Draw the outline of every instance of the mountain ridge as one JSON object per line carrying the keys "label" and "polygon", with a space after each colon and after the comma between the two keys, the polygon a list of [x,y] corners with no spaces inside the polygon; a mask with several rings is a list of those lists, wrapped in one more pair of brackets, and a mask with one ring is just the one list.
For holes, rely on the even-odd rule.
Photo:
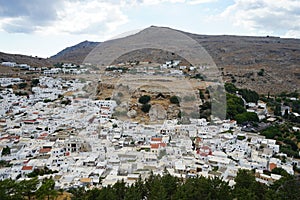
{"label": "mountain ridge", "polygon": [[[95,42],[86,40],[73,46],[71,46],[66,48],[54,55],[49,58],[49,61],[53,63],[58,62],[69,62],[79,64],[81,64],[90,51],[100,44],[100,42]],[[80,49],[80,51],[77,50]]]}
{"label": "mountain ridge", "polygon": [[[179,30],[175,30],[188,36],[196,41],[205,49],[215,62],[222,74],[224,81],[234,83],[239,87],[249,88],[260,93],[278,93],[284,91],[292,92],[300,87],[300,39],[284,38],[269,36],[246,36],[224,35],[206,35],[186,32]],[[87,56],[100,42],[84,41],[80,43],[64,49],[48,59],[44,59],[46,63],[68,62],[78,64],[82,64]],[[173,59],[183,59],[178,56],[168,52],[157,49],[143,49],[127,53],[115,60],[115,63],[138,60],[139,61],[148,61],[160,63]],[[153,29],[162,29],[166,28],[172,30],[173,28],[152,26],[134,34],[145,34]],[[262,70],[265,72],[262,76],[257,73]],[[41,57],[37,59],[43,60]]]}

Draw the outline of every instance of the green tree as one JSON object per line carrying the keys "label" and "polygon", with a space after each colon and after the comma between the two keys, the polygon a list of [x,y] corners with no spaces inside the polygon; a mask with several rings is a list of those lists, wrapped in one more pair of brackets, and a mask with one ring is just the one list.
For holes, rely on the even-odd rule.
{"label": "green tree", "polygon": [[257,74],[259,76],[264,76],[264,71],[265,73],[264,69],[260,69],[259,73],[258,71]]}
{"label": "green tree", "polygon": [[149,104],[143,104],[141,108],[141,109],[144,113],[148,113],[151,107],[151,105]]}
{"label": "green tree", "polygon": [[259,97],[258,93],[257,93],[254,91],[247,89],[239,89],[238,91],[240,95],[244,98],[246,102],[252,102],[257,103],[258,99],[259,101]]}
{"label": "green tree", "polygon": [[239,170],[235,179],[236,184],[234,188],[233,193],[234,197],[238,199],[252,199],[264,199],[265,197],[264,195],[267,191],[267,189],[265,185],[261,184],[255,180],[254,172],[253,171],[245,170]]}
{"label": "green tree", "polygon": [[[80,188],[73,188],[68,191],[72,194],[72,200],[84,200],[86,196],[85,197],[86,193],[83,187],[78,187]],[[99,196],[99,195],[100,194],[96,195]]]}
{"label": "green tree", "polygon": [[300,182],[299,177],[297,180],[297,177],[287,174],[280,179],[276,181],[270,186],[270,190],[272,193],[272,195],[273,199],[299,199],[300,193]]}
{"label": "green tree", "polygon": [[209,190],[210,190],[209,194],[209,198],[212,199],[217,199],[228,200],[232,199],[231,192],[232,194],[231,188],[228,184],[228,182],[222,181],[220,178],[216,177],[214,178],[209,179]]}
{"label": "green tree", "polygon": [[34,195],[36,190],[37,190],[37,186],[39,182],[37,178],[33,178],[29,180],[23,180],[17,184],[17,189],[20,194],[23,198],[25,197],[29,200],[31,200]]}
{"label": "green tree", "polygon": [[238,88],[232,83],[225,83],[225,88],[226,92],[234,94],[236,93],[237,90],[238,92]]}
{"label": "green tree", "polygon": [[179,182],[178,178],[172,176],[168,173],[164,175],[161,179],[162,185],[165,190],[165,191],[167,195],[168,199],[173,199],[174,193],[175,195],[174,191],[176,191],[178,186],[178,182]]}
{"label": "green tree", "polygon": [[7,155],[9,155],[11,153],[11,149],[7,146],[6,147],[2,149],[2,156]]}
{"label": "green tree", "polygon": [[274,115],[279,116],[283,115],[281,113],[281,104],[280,103],[276,103],[274,113]]}
{"label": "green tree", "polygon": [[115,191],[116,197],[115,199],[118,200],[123,200],[125,198],[126,190],[126,185],[123,179],[120,181],[116,181],[118,182],[114,184],[112,188]]}
{"label": "green tree", "polygon": [[179,102],[179,97],[175,96],[171,96],[170,98],[170,102],[173,104],[179,104],[180,100]]}
{"label": "green tree", "polygon": [[0,199],[3,200],[17,200],[22,198],[18,192],[17,185],[18,184],[14,181],[10,179],[6,179],[2,181],[0,181]]}
{"label": "green tree", "polygon": [[256,113],[252,112],[245,112],[241,114],[237,114],[235,117],[235,120],[236,118],[238,124],[241,124],[245,122],[258,122],[259,120],[259,119]]}
{"label": "green tree", "polygon": [[155,176],[153,180],[151,181],[150,186],[149,196],[149,200],[167,200],[167,194],[166,190],[163,185],[160,176]]}
{"label": "green tree", "polygon": [[203,94],[202,90],[199,90],[199,95],[200,99],[204,100],[205,98],[204,94]]}
{"label": "green tree", "polygon": [[147,104],[151,99],[151,97],[147,95],[144,95],[140,97],[138,101],[139,101],[139,103],[143,104]]}
{"label": "green tree", "polygon": [[101,189],[99,195],[97,199],[102,200],[108,200],[117,199],[117,196],[113,188],[111,187],[113,186],[108,185],[110,186],[105,187]]}
{"label": "green tree", "polygon": [[246,112],[246,109],[244,108],[244,104],[243,100],[235,95],[231,94],[227,94],[226,96],[227,100],[227,118],[231,119],[235,119],[236,115],[239,114]]}
{"label": "green tree", "polygon": [[32,87],[36,87],[39,83],[39,79],[32,79],[31,84]]}
{"label": "green tree", "polygon": [[37,189],[36,196],[39,198],[37,199],[44,200],[46,196],[48,200],[52,199],[56,199],[55,198],[58,194],[58,192],[54,189],[55,185],[55,183],[53,179],[46,179],[44,180],[43,180],[42,184],[38,190]]}
{"label": "green tree", "polygon": [[19,83],[18,86],[19,89],[23,89],[27,87],[27,83],[25,82],[21,83]]}

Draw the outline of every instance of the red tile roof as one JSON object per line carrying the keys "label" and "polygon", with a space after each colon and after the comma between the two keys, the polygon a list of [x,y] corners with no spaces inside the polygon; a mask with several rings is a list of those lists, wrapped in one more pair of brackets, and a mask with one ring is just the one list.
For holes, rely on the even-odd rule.
{"label": "red tile roof", "polygon": [[23,165],[22,170],[30,170],[30,172],[33,168],[33,166],[24,166]]}
{"label": "red tile roof", "polygon": [[162,141],[162,138],[160,137],[153,137],[152,136],[151,141]]}
{"label": "red tile roof", "polygon": [[157,149],[161,147],[166,147],[166,143],[157,143],[155,144],[151,144],[151,149]]}
{"label": "red tile roof", "polygon": [[51,148],[43,148],[39,150],[39,153],[47,153],[51,151]]}

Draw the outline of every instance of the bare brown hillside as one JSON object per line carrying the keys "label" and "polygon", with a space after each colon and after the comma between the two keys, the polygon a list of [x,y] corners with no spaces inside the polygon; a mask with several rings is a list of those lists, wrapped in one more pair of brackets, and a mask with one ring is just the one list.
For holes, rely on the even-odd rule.
{"label": "bare brown hillside", "polygon": [[[200,43],[206,50],[212,58],[221,72],[225,81],[233,82],[238,86],[253,89],[260,93],[269,93],[273,94],[285,91],[290,92],[300,88],[300,39],[285,39],[277,37],[271,37],[267,36],[263,37],[234,36],[222,35],[217,36],[203,35],[182,32]],[[81,64],[87,56],[97,45],[102,45],[98,42],[93,42],[85,41],[74,46],[67,48],[53,56],[48,60],[26,56],[0,53],[0,61],[11,61],[30,64],[34,66],[49,65],[59,62],[69,62]],[[171,52],[167,52],[155,49],[142,49],[125,54],[118,58],[115,63],[127,61],[150,61],[156,63],[163,63],[168,60],[177,59],[184,59]],[[168,29],[170,28],[156,27],[152,26],[144,30],[145,35],[150,31],[157,29]]]}
{"label": "bare brown hillside", "polygon": [[17,54],[9,54],[0,52],[0,63],[5,62],[15,62],[19,64],[27,64],[35,67],[52,66],[52,65],[47,59],[36,57],[29,56]]}

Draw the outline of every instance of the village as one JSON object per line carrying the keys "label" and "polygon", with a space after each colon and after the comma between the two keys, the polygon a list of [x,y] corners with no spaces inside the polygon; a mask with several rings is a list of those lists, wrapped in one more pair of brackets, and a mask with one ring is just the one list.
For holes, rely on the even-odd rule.
{"label": "village", "polygon": [[[235,177],[239,169],[255,170],[256,180],[268,185],[281,178],[278,174],[265,174],[264,171],[271,171],[275,168],[281,168],[290,174],[294,175],[293,165],[300,167],[300,161],[280,152],[280,146],[275,139],[268,139],[258,133],[248,132],[234,120],[226,120],[208,121],[204,118],[196,119],[190,118],[190,124],[182,124],[176,119],[166,119],[163,123],[151,124],[143,124],[133,121],[125,121],[115,118],[114,112],[117,105],[117,101],[108,99],[99,100],[91,99],[85,90],[92,82],[76,79],[67,79],[54,77],[50,74],[64,73],[66,69],[72,69],[72,65],[64,65],[64,68],[44,70],[44,74],[39,77],[36,86],[32,87],[32,94],[24,95],[16,95],[13,90],[7,86],[25,82],[19,78],[0,78],[0,85],[5,88],[0,91],[0,160],[6,162],[7,166],[0,168],[0,180],[8,179],[19,180],[29,179],[37,170],[43,170],[51,172],[40,176],[39,179],[52,178],[55,182],[55,189],[65,189],[81,187],[91,188],[112,185],[118,181],[123,180],[128,184],[132,184],[141,177],[145,180],[151,173],[162,174],[166,171],[173,176],[184,179],[197,176],[212,177],[219,177],[233,185]],[[264,119],[268,114],[267,106],[264,102],[255,103],[247,102],[249,112],[257,112],[260,119]],[[173,68],[170,75],[181,76],[183,72]],[[174,63],[168,62],[160,67],[167,70]],[[3,63],[12,66],[16,66],[12,63]],[[279,157],[285,157],[284,163]],[[111,72],[119,73],[119,70]],[[182,66],[181,70],[187,69]],[[82,69],[80,73],[86,71]]]}

